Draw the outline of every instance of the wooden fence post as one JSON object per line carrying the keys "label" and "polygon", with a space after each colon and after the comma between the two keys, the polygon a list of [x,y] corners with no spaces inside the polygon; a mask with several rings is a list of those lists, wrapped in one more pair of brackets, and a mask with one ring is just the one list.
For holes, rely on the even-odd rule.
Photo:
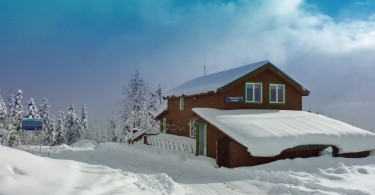
{"label": "wooden fence post", "polygon": [[168,139],[168,143],[169,149],[171,149],[170,142]]}

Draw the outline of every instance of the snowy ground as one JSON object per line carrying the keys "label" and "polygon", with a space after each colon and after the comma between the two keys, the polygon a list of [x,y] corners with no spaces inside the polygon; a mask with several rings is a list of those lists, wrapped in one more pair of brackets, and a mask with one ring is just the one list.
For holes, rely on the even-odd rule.
{"label": "snowy ground", "polygon": [[[140,143],[132,145],[112,143],[106,143],[98,145],[91,142],[81,142],[72,147],[64,146],[51,148],[45,147],[23,147],[24,150],[29,150],[47,157],[49,151],[50,158],[61,159],[70,159],[76,161],[56,160],[35,156],[16,150],[0,147],[0,194],[23,194],[27,192],[39,192],[34,194],[71,194],[205,194],[375,194],[375,187],[372,183],[375,179],[375,156],[361,159],[354,159],[334,158],[327,156],[316,158],[285,160],[259,166],[230,169],[217,167],[212,159],[172,150],[165,150],[161,148],[144,145]],[[41,187],[32,188],[37,185]]]}

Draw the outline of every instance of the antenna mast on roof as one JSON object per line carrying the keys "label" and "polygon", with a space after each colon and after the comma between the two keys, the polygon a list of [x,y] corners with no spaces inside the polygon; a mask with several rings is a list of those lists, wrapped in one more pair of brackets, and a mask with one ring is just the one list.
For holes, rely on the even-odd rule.
{"label": "antenna mast on roof", "polygon": [[204,76],[206,76],[206,66],[205,62],[206,54],[206,50],[204,50]]}

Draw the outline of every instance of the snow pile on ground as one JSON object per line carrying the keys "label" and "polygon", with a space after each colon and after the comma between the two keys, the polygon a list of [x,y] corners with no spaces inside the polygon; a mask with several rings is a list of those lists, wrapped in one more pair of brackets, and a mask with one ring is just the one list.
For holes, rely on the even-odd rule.
{"label": "snow pile on ground", "polygon": [[250,167],[244,167],[232,169],[216,166],[214,159],[202,156],[196,156],[192,154],[136,143],[132,145],[116,143],[102,143],[89,150],[78,150],[73,147],[56,147],[52,150],[42,150],[40,155],[47,156],[49,152],[50,158],[77,160],[85,163],[63,160],[53,160],[48,158],[38,157],[21,151],[8,148],[0,147],[0,194],[64,194],[203,194],[258,194],[296,194],[300,195],[309,194],[329,195],[348,194],[355,194],[362,195],[375,194],[375,155],[360,159],[336,158],[326,155],[314,158],[286,160],[281,160],[262,165]]}
{"label": "snow pile on ground", "polygon": [[[149,146],[139,143],[133,145],[114,143],[104,143],[98,145],[94,150],[80,151],[75,151],[63,148],[55,153],[51,153],[50,158],[70,159],[93,164],[99,164],[135,174],[142,184],[148,183],[156,189],[174,189],[174,194],[272,194],[315,194],[326,195],[349,194],[375,194],[375,186],[371,184],[375,179],[375,156],[357,159],[341,158],[334,158],[328,155],[314,158],[286,160],[282,160],[258,166],[230,169],[216,166],[214,159],[162,148]],[[166,182],[162,183],[164,179],[156,179],[160,177],[165,178]],[[167,194],[172,191],[164,190]],[[152,184],[156,180],[160,183]],[[173,184],[178,186],[173,188]],[[142,180],[143,175],[146,179]]]}
{"label": "snow pile on ground", "polygon": [[249,109],[237,110],[222,110],[207,108],[194,108],[193,111],[200,116],[246,147],[251,154],[255,156],[276,156],[286,149],[302,145],[316,144],[329,145],[335,146],[339,149],[339,153],[346,153],[367,151],[375,149],[375,134],[339,121],[320,115],[302,111],[280,110],[253,110]]}
{"label": "snow pile on ground", "polygon": [[91,195],[94,194],[170,194],[175,192],[177,185],[168,175],[164,174],[143,175],[126,172],[99,165],[90,165],[79,162],[67,160],[57,160],[36,156],[23,151],[1,146],[0,147],[0,194],[85,194]]}
{"label": "snow pile on ground", "polygon": [[68,150],[73,151],[83,151],[94,150],[94,149],[98,144],[97,142],[89,140],[80,140],[75,143],[74,142],[71,146],[64,144],[56,146],[52,146],[32,145],[21,145],[17,146],[17,148],[33,154],[39,155],[42,153],[56,153],[56,152]]}
{"label": "snow pile on ground", "polygon": [[171,134],[160,133],[160,134],[152,136],[147,136],[147,143],[150,145],[159,147],[167,149],[180,151],[187,152],[194,154],[195,154],[196,148],[196,141],[195,139],[182,136],[171,135]]}

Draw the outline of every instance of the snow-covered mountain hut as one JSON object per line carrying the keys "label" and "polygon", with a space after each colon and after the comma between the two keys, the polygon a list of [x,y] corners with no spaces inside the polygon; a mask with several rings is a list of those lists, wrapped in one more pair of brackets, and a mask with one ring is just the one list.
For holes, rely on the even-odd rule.
{"label": "snow-covered mountain hut", "polygon": [[197,155],[204,155],[216,159],[218,166],[235,167],[261,164],[287,158],[319,156],[321,152],[330,148],[333,156],[354,157],[364,157],[369,155],[371,150],[375,150],[375,134],[352,126],[339,121],[315,114],[302,111],[302,97],[309,95],[310,91],[302,84],[269,61],[259,62],[224,71],[192,79],[167,92],[166,97],[168,101],[168,109],[158,115],[157,119],[161,120],[161,132],[189,137],[196,139],[196,148]]}

